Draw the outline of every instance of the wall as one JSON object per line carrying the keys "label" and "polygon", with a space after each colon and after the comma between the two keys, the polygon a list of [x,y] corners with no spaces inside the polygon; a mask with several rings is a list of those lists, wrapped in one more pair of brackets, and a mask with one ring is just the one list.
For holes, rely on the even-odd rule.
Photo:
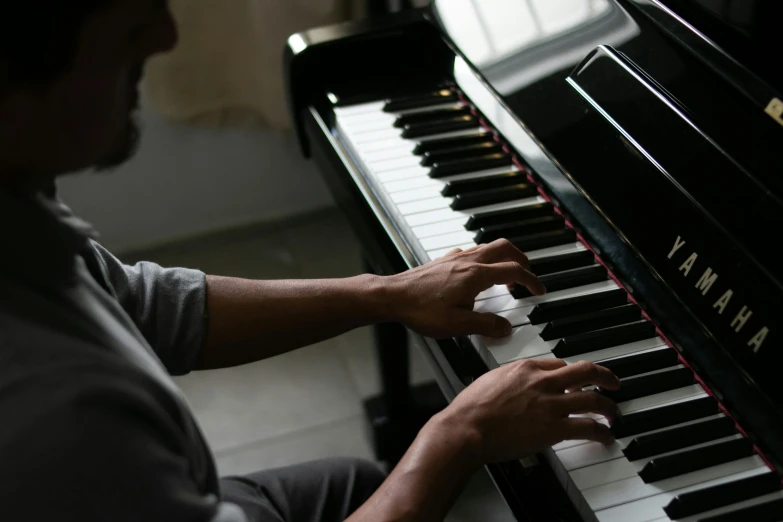
{"label": "wall", "polygon": [[145,130],[139,152],[132,161],[113,172],[81,174],[67,177],[60,182],[60,196],[77,214],[94,224],[102,234],[102,242],[108,247],[118,251],[151,246],[171,240],[248,223],[273,220],[317,209],[333,203],[314,165],[301,158],[295,139],[268,131],[223,130],[191,128],[165,122],[143,103],[140,119]]}

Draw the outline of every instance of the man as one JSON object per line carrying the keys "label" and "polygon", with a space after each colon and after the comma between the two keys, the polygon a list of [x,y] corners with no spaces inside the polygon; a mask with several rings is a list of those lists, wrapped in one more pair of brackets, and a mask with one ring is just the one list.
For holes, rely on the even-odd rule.
{"label": "man", "polygon": [[453,254],[430,264],[393,277],[362,276],[343,280],[269,282],[210,277],[193,270],[166,270],[148,263],[126,268],[90,238],[93,230],[55,199],[54,182],[58,176],[91,166],[111,167],[130,156],[137,134],[130,114],[138,102],[137,85],[146,59],[175,45],[176,31],[164,0],[30,0],[3,6],[0,21],[0,269],[0,441],[0,519],[11,521],[174,521],[213,522],[351,520],[440,520],[471,474],[484,464],[528,455],[566,438],[611,441],[609,429],[589,418],[568,415],[593,412],[613,419],[617,407],[599,394],[581,389],[590,383],[615,390],[620,382],[607,370],[588,363],[569,366],[558,360],[510,364],[481,378],[427,424],[391,476],[386,479],[370,464],[349,460],[331,460],[219,481],[210,451],[170,374],[236,365],[267,358],[369,324],[395,320],[424,335],[442,337],[472,333],[507,336],[511,327],[505,319],[471,311],[476,294],[494,284],[522,283],[539,295],[544,291],[523,254],[504,241]]}

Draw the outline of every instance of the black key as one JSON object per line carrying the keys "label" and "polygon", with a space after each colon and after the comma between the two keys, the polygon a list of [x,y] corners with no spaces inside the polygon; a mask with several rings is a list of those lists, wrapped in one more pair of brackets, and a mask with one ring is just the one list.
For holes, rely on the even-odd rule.
{"label": "black key", "polygon": [[457,93],[449,89],[443,89],[435,91],[411,96],[392,98],[387,101],[383,109],[384,112],[397,112],[448,103],[455,103],[459,101]]}
{"label": "black key", "polygon": [[434,164],[430,170],[429,175],[432,178],[440,178],[454,175],[463,174],[504,167],[513,168],[513,163],[510,157],[504,153],[494,153],[463,160],[447,161]]}
{"label": "black key", "polygon": [[595,265],[595,258],[591,251],[585,250],[571,253],[533,259],[530,261],[531,271],[538,276],[548,275],[553,273]]}
{"label": "black key", "polygon": [[537,305],[531,312],[528,317],[533,325],[541,324],[564,318],[622,305],[628,303],[628,297],[625,291],[619,288],[613,290],[557,300]]}
{"label": "black key", "polygon": [[551,215],[549,216],[541,217],[522,221],[510,222],[506,224],[487,227],[482,228],[476,235],[475,240],[478,244],[490,242],[502,238],[516,237],[566,228],[564,217],[557,215]]}
{"label": "black key", "polygon": [[428,153],[446,150],[451,150],[462,147],[466,147],[480,143],[484,143],[488,140],[492,140],[492,134],[485,130],[481,129],[473,133],[462,136],[433,139],[419,142],[415,147],[413,153],[421,156]]}
{"label": "black key", "polygon": [[778,499],[769,502],[727,513],[699,520],[699,522],[779,522],[783,519],[783,499]]}
{"label": "black key", "polygon": [[[605,268],[599,265],[565,271],[543,276],[539,278],[546,288],[548,292],[552,292],[582,286],[593,283],[604,281],[609,278]],[[524,287],[517,285],[511,292],[515,299],[521,299],[533,295]]]}
{"label": "black key", "polygon": [[554,214],[554,207],[552,203],[546,202],[515,208],[489,211],[477,213],[471,216],[466,223],[465,228],[471,231],[490,226],[500,225],[504,223],[515,221],[519,221],[552,215]]}
{"label": "black key", "polygon": [[431,166],[437,163],[468,159],[483,155],[503,152],[502,145],[489,138],[487,141],[477,143],[473,145],[433,152],[429,152],[425,154],[421,161],[421,166]]}
{"label": "black key", "polygon": [[599,362],[597,364],[605,367],[611,371],[619,378],[625,378],[667,368],[679,364],[678,351],[664,346],[664,348],[642,353]]}
{"label": "black key", "polygon": [[461,194],[490,189],[499,188],[526,183],[527,179],[526,175],[517,171],[510,170],[509,172],[489,175],[475,178],[451,181],[446,184],[440,193],[445,197],[453,197]]}
{"label": "black key", "polygon": [[463,106],[453,106],[455,107],[437,108],[431,110],[402,115],[396,119],[393,126],[397,128],[404,128],[409,125],[414,125],[461,116],[466,116],[471,115],[470,108]]}
{"label": "black key", "polygon": [[781,489],[780,479],[776,473],[769,471],[769,472],[735,481],[681,494],[672,499],[668,505],[663,508],[667,515],[674,520],[694,515],[772,493]]}
{"label": "black key", "polygon": [[655,325],[647,320],[609,328],[601,330],[567,337],[558,342],[553,352],[558,358],[571,357],[607,348],[652,338],[656,336]]}
{"label": "black key", "polygon": [[698,399],[686,401],[643,411],[623,415],[610,427],[616,438],[623,438],[679,424],[693,420],[710,416],[719,413],[718,402],[712,397],[703,397]]}
{"label": "black key", "polygon": [[477,121],[472,115],[460,116],[407,125],[402,132],[402,138],[409,139],[419,138],[463,130],[471,129],[479,125]]}
{"label": "black key", "polygon": [[602,394],[616,403],[619,403],[668,391],[688,386],[696,382],[693,374],[691,370],[687,368],[676,368],[671,370],[649,375],[627,379],[622,384],[620,390],[600,390]]}
{"label": "black key", "polygon": [[529,184],[519,184],[517,185],[461,194],[457,195],[449,206],[454,210],[466,210],[479,207],[511,201],[533,197],[537,194],[537,187]]}
{"label": "black key", "polygon": [[[752,456],[754,452],[752,442],[745,438],[741,438],[661,457],[657,457],[648,462],[641,471],[639,475],[646,484],[678,476],[743,458]],[[743,519],[757,521],[758,519],[752,517]]]}
{"label": "black key", "polygon": [[734,421],[727,417],[723,417],[699,423],[639,437],[633,440],[623,451],[626,457],[631,461],[648,458],[668,452],[677,450],[729,436],[737,433]]}
{"label": "black key", "polygon": [[636,305],[627,304],[619,307],[592,312],[586,314],[553,321],[548,324],[540,334],[541,338],[547,341],[571,336],[642,320],[641,311]]}

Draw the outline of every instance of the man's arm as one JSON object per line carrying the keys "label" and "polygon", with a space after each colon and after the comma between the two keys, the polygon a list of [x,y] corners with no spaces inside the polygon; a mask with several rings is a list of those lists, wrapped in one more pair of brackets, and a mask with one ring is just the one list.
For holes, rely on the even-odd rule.
{"label": "man's arm", "polygon": [[461,393],[448,408],[429,421],[390,476],[373,496],[349,518],[347,522],[419,522],[443,519],[472,474],[484,464],[510,460],[529,455],[567,439],[585,439],[608,443],[613,439],[608,427],[590,418],[568,418],[570,414],[597,413],[611,420],[617,415],[617,408],[610,400],[595,392],[581,391],[565,394],[565,390],[593,384],[609,389],[617,389],[620,381],[606,369],[587,362],[566,367],[563,361],[551,359],[512,363],[485,375]]}
{"label": "man's arm", "polygon": [[473,312],[474,300],[478,293],[496,284],[523,284],[539,295],[544,289],[536,277],[529,272],[527,258],[507,241],[502,240],[465,251],[457,251],[437,261],[394,276],[364,275],[345,279],[281,281],[254,281],[211,276],[207,277],[207,306],[208,326],[205,342],[197,363],[197,369],[210,369],[234,366],[263,359],[324,340],[361,326],[385,322],[399,322],[424,335],[441,338],[459,335],[476,334],[498,337],[510,334],[511,325],[500,316]]}

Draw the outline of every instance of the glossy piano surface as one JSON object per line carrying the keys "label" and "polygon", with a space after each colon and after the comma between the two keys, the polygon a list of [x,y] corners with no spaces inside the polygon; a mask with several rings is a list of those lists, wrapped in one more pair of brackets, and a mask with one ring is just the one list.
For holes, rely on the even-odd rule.
{"label": "glossy piano surface", "polygon": [[[403,216],[363,178],[361,162],[349,152],[335,116],[336,107],[374,101],[454,84],[534,174],[539,183],[700,376],[776,465],[783,459],[782,388],[777,385],[782,332],[777,317],[783,310],[783,270],[777,260],[777,231],[783,223],[781,153],[783,149],[783,107],[779,69],[757,57],[781,41],[775,25],[768,22],[781,6],[773,2],[686,0],[484,0],[444,0],[419,13],[305,33],[293,39],[289,51],[289,89],[303,144],[325,168],[330,185],[378,262],[395,271],[427,261],[430,254],[404,225]],[[471,355],[471,347],[460,339],[458,349],[440,359],[465,381],[487,369]],[[514,467],[506,476],[522,473]]]}

